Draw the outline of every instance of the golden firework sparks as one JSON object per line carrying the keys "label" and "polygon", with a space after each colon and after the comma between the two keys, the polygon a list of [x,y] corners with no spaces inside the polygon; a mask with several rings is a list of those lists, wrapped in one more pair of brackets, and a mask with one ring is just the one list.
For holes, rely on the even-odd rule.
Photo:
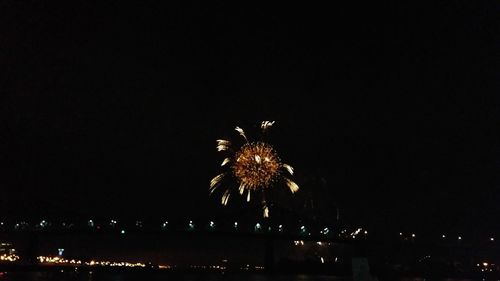
{"label": "golden firework sparks", "polygon": [[229,199],[230,194],[229,190],[226,190],[223,195],[222,198],[222,203],[223,205],[227,205],[227,203]]}
{"label": "golden firework sparks", "polygon": [[[293,194],[299,190],[299,186],[291,180],[283,176],[284,173],[294,175],[294,170],[292,166],[282,163],[275,149],[268,143],[260,141],[254,141],[250,142],[243,129],[237,126],[235,129],[244,139],[245,143],[237,149],[230,140],[217,139],[217,151],[228,154],[221,163],[221,167],[227,169],[226,173],[222,173],[213,178],[210,183],[210,194],[216,189],[225,178],[236,180],[237,184],[225,184],[226,188],[222,196],[221,201],[222,205],[227,205],[233,185],[237,189],[239,194],[243,196],[246,190],[246,200],[250,202],[253,191],[258,191],[257,195],[262,194],[262,196],[278,182],[283,182]],[[263,121],[260,127],[263,133],[274,125],[275,121]],[[270,212],[268,207],[263,200],[263,216],[268,217]],[[226,177],[226,174],[232,174],[233,177]]]}
{"label": "golden firework sparks", "polygon": [[287,164],[283,164],[283,167],[288,171],[290,175],[293,175],[294,171],[293,167]]}
{"label": "golden firework sparks", "polygon": [[294,193],[298,191],[299,190],[299,186],[294,182],[287,178],[285,178],[286,183],[292,193]]}
{"label": "golden firework sparks", "polygon": [[247,142],[248,140],[245,134],[244,130],[237,126],[235,129]]}
{"label": "golden firework sparks", "polygon": [[263,217],[267,218],[268,216],[269,218],[269,210],[268,206],[264,206],[263,209]]}
{"label": "golden firework sparks", "polygon": [[275,121],[263,121],[261,124],[261,128],[264,132],[265,131],[273,125],[274,125]]}
{"label": "golden firework sparks", "polygon": [[239,181],[245,188],[254,190],[256,189],[268,187],[280,174],[280,169],[282,166],[279,158],[272,147],[265,143],[257,142],[255,143],[250,143],[246,144],[236,153],[235,157],[236,161],[232,164],[233,173]]}
{"label": "golden firework sparks", "polygon": [[226,164],[230,162],[230,157],[229,159],[228,157],[224,159],[221,165],[221,167],[226,165]]}
{"label": "golden firework sparks", "polygon": [[210,185],[210,193],[212,193],[218,185],[224,176],[226,174],[222,173],[218,175],[211,180]]}

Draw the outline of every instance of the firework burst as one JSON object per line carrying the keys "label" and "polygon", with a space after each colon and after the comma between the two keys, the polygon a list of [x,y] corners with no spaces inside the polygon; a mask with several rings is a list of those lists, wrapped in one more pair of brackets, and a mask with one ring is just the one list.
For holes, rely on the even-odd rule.
{"label": "firework burst", "polygon": [[[235,130],[244,139],[244,145],[237,146],[228,140],[218,139],[216,147],[218,151],[226,154],[226,157],[222,160],[221,166],[225,171],[214,177],[210,182],[210,195],[219,187],[224,189],[221,201],[222,205],[227,205],[231,194],[236,193],[246,197],[248,202],[253,198],[252,193],[261,195],[262,202],[263,216],[268,218],[269,214],[269,207],[265,200],[267,192],[274,187],[278,182],[289,188],[292,193],[298,192],[299,186],[288,177],[293,175],[294,171],[293,167],[282,162],[274,148],[268,143],[261,141],[250,141],[242,128],[236,126]],[[263,134],[274,125],[275,121],[263,121],[260,127]]]}

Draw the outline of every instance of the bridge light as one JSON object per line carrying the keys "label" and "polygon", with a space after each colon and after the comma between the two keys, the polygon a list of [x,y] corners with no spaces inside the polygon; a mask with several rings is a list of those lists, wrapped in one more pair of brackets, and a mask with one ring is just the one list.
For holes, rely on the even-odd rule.
{"label": "bridge light", "polygon": [[46,220],[42,220],[39,225],[41,228],[44,228],[48,226],[48,224]]}
{"label": "bridge light", "polygon": [[327,235],[329,233],[329,229],[326,227],[325,227],[322,232],[322,234]]}
{"label": "bridge light", "polygon": [[261,227],[260,223],[257,223],[255,226],[255,230],[257,231],[261,229]]}

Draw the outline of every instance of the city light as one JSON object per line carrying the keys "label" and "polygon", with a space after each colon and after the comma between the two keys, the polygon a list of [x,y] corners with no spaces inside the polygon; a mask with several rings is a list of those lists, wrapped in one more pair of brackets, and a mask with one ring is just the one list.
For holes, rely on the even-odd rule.
{"label": "city light", "polygon": [[493,237],[492,237],[490,237],[490,241],[492,241],[493,243],[494,239]]}
{"label": "city light", "polygon": [[415,239],[416,235],[414,233],[411,235],[413,239],[414,237]]}
{"label": "city light", "polygon": [[120,232],[122,235],[125,234],[125,230],[121,230],[121,232]]}
{"label": "city light", "polygon": [[14,262],[19,260],[20,258],[20,257],[14,254],[4,254],[0,255],[0,261]]}
{"label": "city light", "polygon": [[146,265],[142,263],[119,262],[107,261],[98,261],[92,260],[89,262],[83,262],[79,260],[72,259],[70,260],[59,257],[42,256],[38,256],[37,259],[40,263],[45,264],[56,264],[79,265],[93,266],[118,267],[145,267]]}
{"label": "city light", "polygon": [[446,238],[446,237],[443,233],[442,238]]}
{"label": "city light", "polygon": [[458,240],[462,240],[462,237],[460,236],[458,236]]}

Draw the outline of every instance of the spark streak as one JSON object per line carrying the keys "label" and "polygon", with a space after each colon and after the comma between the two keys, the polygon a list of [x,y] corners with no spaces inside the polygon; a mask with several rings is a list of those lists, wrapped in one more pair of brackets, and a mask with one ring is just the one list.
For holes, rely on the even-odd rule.
{"label": "spark streak", "polygon": [[293,167],[287,164],[283,164],[283,167],[291,174],[289,175],[293,175],[294,171]]}
{"label": "spark streak", "polygon": [[210,183],[210,187],[213,188],[221,181],[225,174],[223,173],[222,173],[218,175],[212,179]]}
{"label": "spark streak", "polygon": [[275,122],[276,121],[263,121],[261,124],[261,128],[264,132],[265,131],[272,126]]}
{"label": "spark streak", "polygon": [[222,163],[221,166],[221,167],[225,165],[231,161],[230,158],[225,158]]}
{"label": "spark streak", "polygon": [[294,182],[287,178],[285,178],[286,183],[292,193],[294,193],[298,191],[299,190],[299,186]]}
{"label": "spark streak", "polygon": [[244,130],[237,126],[235,129],[248,143],[248,140],[245,134]]}
{"label": "spark streak", "polygon": [[227,205],[230,195],[230,194],[229,190],[226,190],[223,195],[222,198],[222,203],[223,205]]}

